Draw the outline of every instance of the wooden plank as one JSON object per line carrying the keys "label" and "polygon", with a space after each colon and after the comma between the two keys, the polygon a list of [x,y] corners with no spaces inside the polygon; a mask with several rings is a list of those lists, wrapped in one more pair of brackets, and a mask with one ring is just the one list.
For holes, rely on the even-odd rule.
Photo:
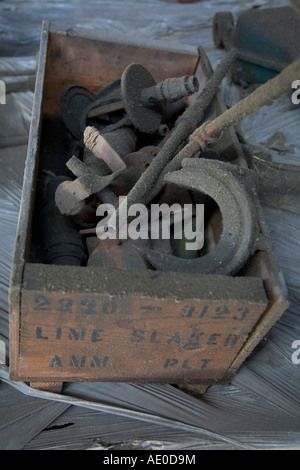
{"label": "wooden plank", "polygon": [[[268,304],[261,281],[255,278],[233,278],[222,276],[195,276],[150,272],[138,273],[139,282],[135,282],[137,273],[72,267],[58,267],[39,265],[26,265],[22,298],[22,316],[20,340],[20,359],[18,377],[24,380],[39,381],[70,381],[79,380],[118,381],[201,382],[214,381],[222,378]],[[256,294],[249,303],[249,290]],[[68,283],[59,283],[68,274]],[[94,281],[86,289],[89,278]]]}

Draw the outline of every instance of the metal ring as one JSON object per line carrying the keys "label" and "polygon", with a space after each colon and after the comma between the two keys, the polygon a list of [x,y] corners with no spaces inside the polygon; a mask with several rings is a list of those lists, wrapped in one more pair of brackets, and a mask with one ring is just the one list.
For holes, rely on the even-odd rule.
{"label": "metal ring", "polygon": [[251,194],[240,181],[248,170],[240,168],[227,162],[197,159],[185,159],[182,163],[182,169],[178,171],[167,174],[165,178],[165,182],[176,184],[184,188],[203,193],[211,197],[219,206],[223,219],[223,229],[219,240],[213,250],[203,256],[192,259],[184,259],[151,250],[146,250],[145,255],[152,266],[159,270],[195,273],[211,274],[234,275],[244,266],[255,245],[258,233],[258,225],[256,217],[254,200]]}

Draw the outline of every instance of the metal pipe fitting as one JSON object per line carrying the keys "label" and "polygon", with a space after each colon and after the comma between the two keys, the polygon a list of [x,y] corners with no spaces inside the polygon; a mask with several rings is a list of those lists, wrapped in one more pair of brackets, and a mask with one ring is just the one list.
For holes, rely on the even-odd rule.
{"label": "metal pipe fitting", "polygon": [[126,165],[120,156],[105,139],[105,135],[101,135],[95,127],[87,126],[84,132],[84,143],[87,148],[92,151],[95,156],[100,159],[104,160],[110,169],[114,172],[121,171],[125,169]]}
{"label": "metal pipe fitting", "polygon": [[170,78],[163,81],[154,86],[143,89],[141,93],[141,99],[142,103],[146,106],[151,106],[157,103],[163,103],[174,102],[179,100],[184,97],[189,96],[195,93],[199,90],[199,83],[198,79],[195,75],[193,76],[186,76],[175,78]]}

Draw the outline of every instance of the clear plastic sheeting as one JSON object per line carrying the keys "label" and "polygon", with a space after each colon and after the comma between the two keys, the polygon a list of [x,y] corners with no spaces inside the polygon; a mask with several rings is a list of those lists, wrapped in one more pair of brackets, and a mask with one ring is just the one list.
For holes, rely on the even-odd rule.
{"label": "clear plastic sheeting", "polygon": [[190,50],[194,52],[199,44],[206,48],[210,58],[213,63],[210,52],[218,53],[213,45],[211,30],[213,14],[217,11],[230,11],[235,15],[242,9],[261,7],[272,7],[286,5],[288,1],[282,0],[209,1],[193,4],[180,4],[163,0],[112,0],[105,1],[92,0],[85,2],[72,0],[68,2],[44,0],[40,1],[22,1],[0,2],[1,20],[2,56],[16,56],[33,54],[38,52],[41,21],[45,19],[58,24],[68,23],[75,27],[82,27],[96,31],[103,37],[118,40],[148,44],[155,46],[156,42],[171,44],[179,49]]}
{"label": "clear plastic sheeting", "polygon": [[[10,382],[7,365],[0,365],[0,449],[160,449],[235,449],[246,448],[271,449],[300,448],[299,388],[300,380],[300,364],[292,362],[293,342],[300,339],[300,323],[299,314],[300,294],[299,275],[300,259],[299,240],[300,222],[299,215],[300,108],[292,104],[288,94],[240,122],[240,129],[254,156],[254,165],[259,177],[259,195],[287,286],[291,305],[265,338],[242,366],[230,384],[212,386],[202,396],[193,396],[171,385],[108,383],[66,383],[61,394],[53,394],[32,389],[27,384]],[[236,16],[240,11],[254,7],[271,7],[289,5],[288,1],[271,0],[225,1],[218,0],[184,4],[160,0],[88,1],[71,0],[67,2],[57,1],[0,1],[0,78],[10,83],[33,75],[38,51],[42,20],[90,29],[101,38],[195,52],[199,44],[205,48],[214,68],[225,52],[215,49],[212,38],[212,20],[215,12],[229,10]],[[0,105],[0,221],[1,233],[0,256],[0,341],[4,341],[8,360],[9,340],[8,313],[8,289],[22,186],[33,97],[33,92],[7,93],[5,105]],[[249,91],[223,80],[222,91],[226,105],[231,106]]]}

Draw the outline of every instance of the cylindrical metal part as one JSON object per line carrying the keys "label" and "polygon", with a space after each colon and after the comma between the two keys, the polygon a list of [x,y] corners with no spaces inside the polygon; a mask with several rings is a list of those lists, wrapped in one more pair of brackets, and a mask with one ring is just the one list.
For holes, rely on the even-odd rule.
{"label": "cylindrical metal part", "polygon": [[143,89],[141,93],[141,99],[142,103],[146,106],[150,106],[159,103],[165,103],[178,101],[182,98],[193,94],[199,90],[199,82],[197,76],[184,76],[182,77],[174,78],[170,78],[163,81],[154,86]]}
{"label": "cylindrical metal part", "polygon": [[96,157],[101,159],[105,161],[105,162],[113,172],[119,171],[125,169],[126,165],[120,156],[105,139],[105,135],[100,135],[99,131],[94,127],[88,126],[84,132],[84,143],[88,149],[90,149]]}
{"label": "cylindrical metal part", "polygon": [[191,158],[200,150],[204,150],[207,143],[219,137],[223,131],[236,124],[250,114],[255,112],[260,108],[271,103],[278,98],[284,93],[290,91],[293,80],[300,76],[300,59],[289,65],[276,76],[259,87],[246,97],[227,110],[212,121],[206,122],[196,129],[190,137],[190,141],[175,158],[177,158],[182,154],[181,160],[187,157]]}

